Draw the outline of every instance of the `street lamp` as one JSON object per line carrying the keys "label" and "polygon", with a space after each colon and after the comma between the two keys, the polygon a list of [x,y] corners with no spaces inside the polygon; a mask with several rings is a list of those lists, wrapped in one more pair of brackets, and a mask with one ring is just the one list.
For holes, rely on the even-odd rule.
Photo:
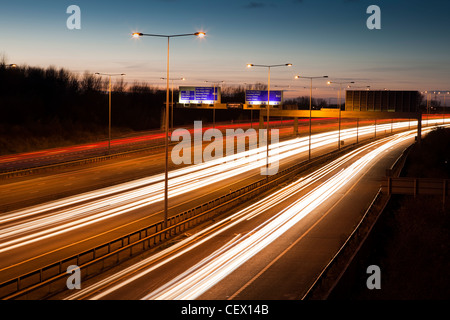
{"label": "street lamp", "polygon": [[359,89],[363,88],[368,91],[370,91],[370,87],[369,85],[367,86],[352,86],[348,85],[347,88],[349,89],[354,88]]}
{"label": "street lamp", "polygon": [[280,67],[287,66],[289,67],[293,65],[290,63],[285,63],[287,64],[270,65],[248,64],[247,63],[247,68],[256,67],[263,67],[268,68],[268,91],[267,112],[267,132],[266,137],[267,141],[266,142],[267,146],[266,157],[266,180],[268,183],[269,163],[269,150],[270,136],[269,125],[270,117],[269,119],[270,103],[270,69],[273,67]]}
{"label": "street lamp", "polygon": [[303,76],[298,75],[294,77],[296,78],[295,79],[305,78],[310,79],[310,95],[309,114],[309,154],[308,158],[310,161],[311,157],[311,138],[312,130],[311,126],[312,100],[312,85],[313,79],[320,78],[328,78],[328,76],[317,76],[313,77]]}
{"label": "street lamp", "polygon": [[[341,121],[341,98],[340,96],[342,88],[342,84],[346,84],[348,83],[352,84],[356,82],[353,81],[349,82],[336,82],[328,81],[327,84],[329,85],[334,83],[339,84],[338,98],[339,116],[339,121],[338,140],[338,149],[340,150],[341,143],[340,139]],[[376,123],[375,125],[375,133],[376,131]]]}
{"label": "street lamp", "polygon": [[114,76],[125,76],[125,74],[116,74],[102,73],[98,73],[98,72],[94,74],[97,75],[104,75],[109,77],[109,111],[108,138],[108,154],[110,154],[111,144],[111,77]]}
{"label": "street lamp", "polygon": [[[174,81],[179,80],[183,81],[187,79],[183,78],[176,78],[174,79],[170,79],[172,82],[172,88],[171,101],[172,99],[171,106],[171,123],[170,132],[174,131],[173,130],[173,122],[174,114],[173,110],[174,104],[174,96],[173,98],[174,92]],[[163,77],[159,78],[162,80],[166,80],[167,79]]]}
{"label": "street lamp", "polygon": [[205,83],[213,83],[213,94],[214,98],[213,103],[213,128],[215,128],[215,106],[217,98],[216,89],[220,84],[220,83],[224,83],[224,81],[209,81],[205,80]]}
{"label": "street lamp", "polygon": [[138,38],[144,36],[156,37],[160,37],[167,38],[167,74],[166,81],[167,79],[166,100],[165,123],[164,128],[165,126],[165,176],[164,199],[164,228],[167,228],[168,210],[168,142],[169,136],[168,132],[169,120],[169,58],[170,38],[176,37],[193,36],[197,36],[203,38],[206,34],[203,32],[198,32],[186,34],[163,35],[157,34],[150,34],[140,33],[134,32],[136,33],[132,33],[133,38]]}
{"label": "street lamp", "polygon": [[429,117],[431,102],[431,93],[428,93],[428,91],[425,91],[427,102],[427,124],[429,124]]}

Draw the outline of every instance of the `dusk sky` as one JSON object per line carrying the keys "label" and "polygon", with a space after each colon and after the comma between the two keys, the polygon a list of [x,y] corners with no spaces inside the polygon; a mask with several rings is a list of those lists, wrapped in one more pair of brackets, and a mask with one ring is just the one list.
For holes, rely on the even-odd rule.
{"label": "dusk sky", "polygon": [[[272,68],[271,85],[290,90],[285,93],[285,97],[308,95],[309,80],[294,80],[295,75],[315,76],[328,75],[332,81],[356,81],[355,86],[370,86],[374,89],[411,90],[450,90],[450,43],[448,36],[450,29],[450,1],[432,1],[299,0],[234,0],[220,1],[212,0],[88,1],[82,0],[60,1],[2,1],[0,15],[0,54],[5,54],[8,63],[45,67],[63,67],[74,72],[126,73],[125,80],[130,83],[138,81],[164,87],[165,83],[159,79],[166,76],[167,41],[163,38],[149,37],[133,40],[131,33],[177,34],[206,31],[206,38],[188,37],[172,39],[170,61],[171,77],[186,77],[185,85],[204,85],[204,81],[225,81],[226,86],[258,82],[267,83],[267,68],[246,68],[246,63],[263,64],[277,64],[292,63],[293,67]],[[366,27],[367,7],[374,4],[381,8],[381,30],[370,30]],[[81,10],[81,30],[69,30],[65,24],[70,15],[65,11],[69,5],[78,5]],[[315,80],[315,95],[323,97],[336,97],[336,90],[326,85],[326,80]]]}

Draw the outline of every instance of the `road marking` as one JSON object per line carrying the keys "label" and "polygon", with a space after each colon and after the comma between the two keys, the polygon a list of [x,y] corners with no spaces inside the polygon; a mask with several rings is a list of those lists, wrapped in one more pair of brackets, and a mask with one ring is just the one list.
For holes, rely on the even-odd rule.
{"label": "road marking", "polygon": [[234,294],[227,298],[228,301],[233,299],[250,285],[264,273],[276,262],[280,259],[308,234],[332,211],[343,199],[347,194],[353,190],[363,177],[365,177],[367,172],[376,164],[374,162],[357,181],[353,185],[350,189],[345,192],[343,196],[341,196],[339,200],[330,208],[307,230],[294,242],[290,245],[273,260],[257,274],[245,284],[238,290]]}

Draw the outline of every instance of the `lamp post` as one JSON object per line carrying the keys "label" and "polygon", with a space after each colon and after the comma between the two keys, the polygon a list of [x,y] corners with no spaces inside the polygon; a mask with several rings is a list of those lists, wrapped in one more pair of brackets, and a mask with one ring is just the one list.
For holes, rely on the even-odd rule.
{"label": "lamp post", "polygon": [[109,90],[108,88],[109,94],[109,112],[108,131],[108,154],[110,154],[111,144],[111,89],[111,80],[112,76],[123,76],[126,74],[116,74],[102,73],[98,73],[98,72],[94,74],[96,75],[100,75],[100,76],[104,75],[109,77]]}
{"label": "lamp post", "polygon": [[209,81],[205,80],[205,83],[213,83],[213,94],[214,98],[213,103],[213,128],[215,128],[215,106],[217,98],[216,89],[220,84],[220,83],[224,83],[224,81]]}
{"label": "lamp post", "polygon": [[[253,120],[252,114],[253,116],[253,108],[251,108],[250,111],[250,120],[251,128],[253,128],[253,125],[252,120],[253,122],[252,118]],[[246,93],[246,89],[247,91],[248,84],[244,82],[243,85],[244,83],[244,96]]]}
{"label": "lamp post", "polygon": [[170,38],[176,37],[193,36],[204,37],[206,33],[202,32],[197,32],[193,33],[185,34],[163,35],[157,34],[133,33],[132,35],[135,39],[143,36],[160,37],[167,38],[167,74],[166,81],[167,79],[166,98],[165,125],[164,124],[165,130],[165,176],[164,199],[164,228],[167,228],[168,210],[168,142],[169,136],[168,132],[169,120],[169,68]]}
{"label": "lamp post", "polygon": [[[329,85],[334,83],[339,84],[338,99],[339,116],[339,120],[338,139],[338,149],[340,150],[341,143],[340,139],[341,121],[341,96],[342,84],[346,84],[348,83],[352,84],[356,82],[353,81],[349,82],[336,82],[328,81],[327,84]],[[376,129],[376,124],[375,126],[375,131]]]}
{"label": "lamp post", "polygon": [[431,93],[428,93],[428,91],[425,91],[427,102],[427,124],[429,124],[429,115],[431,100]]}
{"label": "lamp post", "polygon": [[442,109],[443,111],[443,124],[445,124],[445,111],[446,105],[445,98],[446,100],[446,95],[449,95],[450,93],[450,92],[447,91],[445,95],[445,93],[443,94],[444,100],[443,104],[444,104]]}
{"label": "lamp post", "polygon": [[293,65],[290,63],[285,63],[287,64],[267,65],[251,64],[247,64],[247,68],[256,67],[263,67],[268,68],[268,86],[267,117],[267,123],[266,128],[267,126],[266,143],[267,146],[266,151],[266,180],[268,183],[269,163],[269,151],[270,135],[269,126],[270,116],[269,118],[270,110],[270,71],[272,67],[276,67],[291,66]]}
{"label": "lamp post", "polygon": [[[183,81],[186,79],[184,78],[176,78],[174,79],[170,79],[172,82],[172,86],[171,101],[171,122],[170,131],[172,134],[173,128],[173,122],[174,114],[173,110],[174,104],[174,96],[173,98],[174,92],[174,81],[179,80]],[[166,80],[167,79],[163,77],[159,78],[162,80]]]}
{"label": "lamp post", "polygon": [[308,158],[310,161],[311,157],[311,137],[312,131],[311,120],[312,114],[311,116],[312,110],[312,85],[313,79],[322,78],[328,78],[328,76],[317,76],[313,77],[303,76],[298,75],[294,77],[296,78],[294,79],[307,78],[305,79],[310,79],[310,94],[309,113],[309,149]]}

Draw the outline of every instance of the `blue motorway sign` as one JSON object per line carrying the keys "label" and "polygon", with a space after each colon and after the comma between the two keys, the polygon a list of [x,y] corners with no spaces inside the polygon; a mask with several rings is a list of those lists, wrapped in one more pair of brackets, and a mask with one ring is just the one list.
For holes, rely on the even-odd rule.
{"label": "blue motorway sign", "polygon": [[202,103],[211,104],[218,101],[220,102],[220,87],[180,87],[179,92],[180,92],[179,97],[179,103],[185,103],[183,104],[192,103]]}
{"label": "blue motorway sign", "polygon": [[[268,91],[266,90],[246,90],[246,104],[250,104],[257,105],[266,104],[267,106],[268,95]],[[270,105],[279,105],[282,103],[283,99],[283,91],[272,91],[271,89],[270,94]]]}

